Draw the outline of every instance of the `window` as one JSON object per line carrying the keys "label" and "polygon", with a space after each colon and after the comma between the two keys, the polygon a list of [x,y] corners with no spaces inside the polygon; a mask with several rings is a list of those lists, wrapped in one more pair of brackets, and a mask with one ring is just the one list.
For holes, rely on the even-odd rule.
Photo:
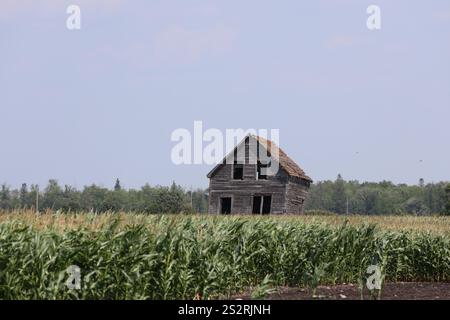
{"label": "window", "polygon": [[262,214],[270,214],[271,210],[271,196],[264,196],[263,199]]}
{"label": "window", "polygon": [[234,164],[233,169],[233,179],[238,180],[243,180],[244,175],[243,174],[243,170],[244,168],[242,164]]}
{"label": "window", "polygon": [[272,197],[270,196],[254,196],[253,199],[253,204],[252,213],[255,214],[270,214],[271,210],[271,201]]}
{"label": "window", "polygon": [[260,180],[265,180],[267,179],[267,175],[262,173],[262,168],[266,168],[268,167],[267,164],[262,164],[262,163],[258,161],[257,166],[257,179]]}
{"label": "window", "polygon": [[254,196],[253,199],[253,208],[252,213],[255,214],[260,214],[261,210],[261,205],[262,197],[260,196]]}
{"label": "window", "polygon": [[220,213],[226,215],[231,213],[232,200],[231,197],[222,197],[224,198],[220,198]]}

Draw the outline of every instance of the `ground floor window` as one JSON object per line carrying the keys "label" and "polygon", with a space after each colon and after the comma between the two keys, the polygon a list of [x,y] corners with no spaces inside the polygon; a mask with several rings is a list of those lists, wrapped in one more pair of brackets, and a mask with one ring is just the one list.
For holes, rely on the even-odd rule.
{"label": "ground floor window", "polygon": [[220,198],[220,213],[223,214],[230,214],[231,212],[232,201],[231,197],[224,197]]}
{"label": "ground floor window", "polygon": [[272,196],[267,196],[259,195],[253,197],[253,206],[252,213],[255,214],[270,214],[271,210],[271,206]]}

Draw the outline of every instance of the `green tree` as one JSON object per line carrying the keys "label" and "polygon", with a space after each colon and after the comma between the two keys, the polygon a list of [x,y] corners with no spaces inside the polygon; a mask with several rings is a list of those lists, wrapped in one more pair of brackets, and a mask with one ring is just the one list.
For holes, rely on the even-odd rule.
{"label": "green tree", "polygon": [[120,185],[120,181],[117,177],[114,187],[114,191],[118,191],[122,190],[121,183]]}
{"label": "green tree", "polygon": [[446,194],[446,198],[447,202],[445,206],[445,211],[446,215],[450,215],[450,183],[446,186],[445,190]]}
{"label": "green tree", "polygon": [[419,186],[423,188],[425,184],[424,180],[425,179],[421,178],[419,180]]}
{"label": "green tree", "polygon": [[347,201],[347,197],[345,189],[345,184],[343,179],[341,175],[339,173],[336,181],[335,181],[333,193],[332,198],[333,204],[332,211],[337,212],[335,213],[341,214],[346,213]]}
{"label": "green tree", "polygon": [[85,187],[81,194],[81,208],[88,211],[98,212],[102,212],[106,210],[106,204],[105,206],[106,198],[108,193],[108,189],[97,186],[95,184]]}
{"label": "green tree", "polygon": [[58,184],[57,180],[53,179],[50,179],[47,186],[44,191],[44,193],[42,198],[42,202],[40,206],[40,210],[50,209],[54,210],[58,210],[62,208],[63,202],[63,192],[61,188]]}
{"label": "green tree", "polygon": [[29,196],[30,206],[32,208],[34,208],[34,210],[41,209],[41,204],[38,204],[40,208],[36,208],[36,200],[38,197],[38,193],[40,197],[39,186],[39,185],[32,184],[30,188]]}
{"label": "green tree", "polygon": [[81,193],[73,187],[66,185],[65,186],[64,190],[62,194],[61,205],[61,209],[66,212],[71,211],[77,211],[81,210],[81,198],[80,200]]}
{"label": "green tree", "polygon": [[120,189],[116,189],[113,191],[108,191],[105,200],[103,207],[103,210],[115,211],[126,210],[128,209],[127,204],[127,197],[128,193],[124,190]]}
{"label": "green tree", "polygon": [[23,208],[28,208],[30,205],[29,197],[28,188],[26,183],[23,183],[20,189],[19,197],[20,207]]}
{"label": "green tree", "polygon": [[198,213],[205,213],[207,212],[208,204],[208,195],[207,190],[198,189],[192,192],[192,208],[193,212]]}
{"label": "green tree", "polygon": [[361,209],[360,213],[369,214],[379,214],[383,213],[379,211],[379,203],[381,202],[379,199],[380,191],[374,186],[370,186],[366,184],[363,184],[363,186],[359,191],[358,189],[358,193],[357,197],[360,199],[361,203]]}
{"label": "green tree", "polygon": [[405,209],[407,213],[417,215],[424,215],[429,214],[429,210],[425,205],[422,200],[415,197],[411,197],[413,198],[408,199],[405,204]]}
{"label": "green tree", "polygon": [[12,209],[11,208],[11,197],[10,190],[5,183],[1,186],[0,195],[0,208],[6,210]]}
{"label": "green tree", "polygon": [[153,189],[149,184],[146,184],[141,188],[140,193],[140,211],[147,213],[157,213],[156,195],[156,191],[154,187]]}
{"label": "green tree", "polygon": [[306,203],[306,210],[321,210],[334,211],[334,203],[332,198],[334,191],[334,182],[330,181],[320,181],[311,185],[307,202]]}

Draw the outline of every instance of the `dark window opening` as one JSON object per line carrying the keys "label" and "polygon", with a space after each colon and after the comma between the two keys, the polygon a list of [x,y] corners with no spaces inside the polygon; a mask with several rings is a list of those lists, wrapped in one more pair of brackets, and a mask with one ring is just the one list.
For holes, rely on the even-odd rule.
{"label": "dark window opening", "polygon": [[244,174],[244,168],[242,164],[234,164],[233,169],[233,179],[238,180],[243,180]]}
{"label": "dark window opening", "polygon": [[255,214],[270,214],[271,210],[271,196],[254,196],[253,199],[253,204],[252,213]]}
{"label": "dark window opening", "polygon": [[263,200],[262,214],[270,214],[271,208],[271,196],[265,196],[264,195]]}
{"label": "dark window opening", "polygon": [[264,174],[262,168],[266,168],[269,166],[266,164],[262,164],[262,163],[258,161],[257,166],[257,179],[260,180],[265,180],[267,179],[267,175],[265,174],[266,170],[264,170]]}
{"label": "dark window opening", "polygon": [[231,204],[232,200],[231,197],[223,197],[225,198],[220,198],[220,213],[223,214],[230,214],[231,212]]}
{"label": "dark window opening", "polygon": [[261,205],[262,197],[260,196],[254,196],[253,199],[253,206],[252,213],[255,214],[260,214],[261,210]]}
{"label": "dark window opening", "polygon": [[[266,168],[269,168],[270,164],[270,160],[271,156],[269,150],[260,150],[260,144],[258,141],[257,148],[257,179],[260,180],[266,180],[267,178],[267,172]],[[260,151],[264,153],[265,153],[264,157],[261,157]]]}

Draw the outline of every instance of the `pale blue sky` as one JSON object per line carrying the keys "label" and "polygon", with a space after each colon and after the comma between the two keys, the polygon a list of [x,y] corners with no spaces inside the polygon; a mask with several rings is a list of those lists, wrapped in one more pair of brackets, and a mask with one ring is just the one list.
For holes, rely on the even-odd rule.
{"label": "pale blue sky", "polygon": [[[137,187],[146,183],[169,184],[173,179],[184,186],[205,187],[210,166],[174,166],[170,158],[170,133],[177,128],[193,129],[193,120],[202,120],[206,128],[279,128],[281,147],[315,180],[334,179],[339,172],[347,179],[366,181],[392,180],[397,183],[416,183],[422,177],[428,182],[450,179],[450,4],[449,0],[435,1],[269,1],[109,0],[0,0],[0,124],[2,131],[0,158],[0,181],[16,187],[23,182],[45,184],[49,177],[79,187],[93,182],[111,187],[118,176],[125,187]],[[82,28],[79,32],[66,30],[66,6],[79,3],[82,11]],[[382,30],[370,32],[366,27],[366,7],[371,4],[380,5],[382,15]]]}

